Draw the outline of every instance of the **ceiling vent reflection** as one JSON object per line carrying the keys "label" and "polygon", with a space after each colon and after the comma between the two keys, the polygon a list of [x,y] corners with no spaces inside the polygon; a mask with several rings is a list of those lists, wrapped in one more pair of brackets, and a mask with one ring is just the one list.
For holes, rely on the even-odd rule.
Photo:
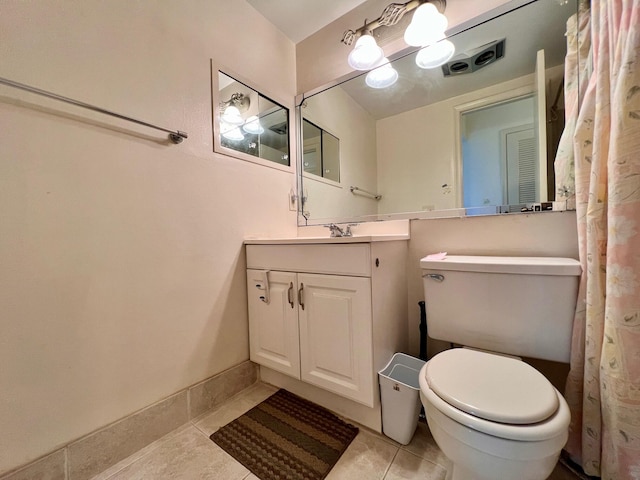
{"label": "ceiling vent reflection", "polygon": [[445,77],[471,73],[476,71],[504,57],[505,53],[505,39],[497,40],[456,56],[447,63],[441,66]]}

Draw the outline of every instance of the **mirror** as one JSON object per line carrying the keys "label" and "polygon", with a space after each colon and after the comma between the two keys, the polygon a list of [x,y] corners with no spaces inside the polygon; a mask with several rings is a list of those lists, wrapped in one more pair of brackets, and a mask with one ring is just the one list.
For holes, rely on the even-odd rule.
{"label": "mirror", "polygon": [[335,136],[307,120],[303,118],[303,125],[302,129],[303,133],[303,171],[305,176],[313,175],[317,179],[322,178],[336,182],[340,182],[340,148],[339,139]]}
{"label": "mirror", "polygon": [[214,92],[218,92],[217,99],[214,94],[214,151],[246,160],[262,163],[272,166],[290,167],[289,114],[288,109],[263,95],[230,75],[218,70],[213,70],[212,83]]}
{"label": "mirror", "polygon": [[[538,0],[449,37],[456,49],[454,56],[443,66],[430,69],[418,68],[415,51],[390,63],[398,72],[398,81],[386,88],[371,88],[365,83],[366,73],[315,94],[304,96],[297,110],[303,120],[327,129],[340,139],[340,180],[333,183],[324,182],[316,176],[303,174],[300,180],[303,204],[299,221],[301,225],[386,219],[489,214],[550,209],[554,191],[553,162],[558,141],[564,125],[563,82],[567,19],[577,12],[576,1]],[[478,149],[477,133],[489,125],[493,144],[483,150]]]}

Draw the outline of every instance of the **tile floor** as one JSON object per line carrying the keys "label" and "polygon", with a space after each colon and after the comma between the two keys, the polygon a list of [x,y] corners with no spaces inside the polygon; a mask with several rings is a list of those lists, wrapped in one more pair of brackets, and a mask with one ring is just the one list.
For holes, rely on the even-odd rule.
{"label": "tile floor", "polygon": [[[258,480],[258,478],[216,445],[208,437],[219,428],[241,415],[274,393],[278,388],[258,382],[229,400],[219,408],[201,416],[143,449],[97,476],[92,480],[124,480],[151,479],[155,480],[174,479],[190,480],[205,479],[236,480]],[[330,480],[398,480],[402,479],[445,480],[447,460],[434,442],[425,423],[420,423],[412,442],[406,446],[402,446],[384,436],[361,427],[358,435],[326,478]],[[549,480],[575,480],[579,478],[559,464]]]}

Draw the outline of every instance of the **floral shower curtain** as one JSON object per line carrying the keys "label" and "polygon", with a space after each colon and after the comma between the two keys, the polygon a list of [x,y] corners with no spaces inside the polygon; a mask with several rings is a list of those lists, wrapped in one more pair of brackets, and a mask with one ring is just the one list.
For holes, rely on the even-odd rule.
{"label": "floral shower curtain", "polygon": [[[586,81],[574,92],[576,101],[584,96],[572,113],[577,114],[567,133],[573,140],[573,149],[564,136],[555,162],[558,169],[557,199],[574,199],[577,212],[580,258],[583,268],[573,335],[571,367],[565,394],[572,410],[572,422],[567,450],[587,474],[599,476],[606,480],[640,479],[640,0],[593,0],[589,11],[587,2],[582,3],[576,24],[579,28],[575,49],[588,48],[589,34],[591,45],[590,63],[579,58],[580,69]],[[568,104],[567,115],[572,111]]]}

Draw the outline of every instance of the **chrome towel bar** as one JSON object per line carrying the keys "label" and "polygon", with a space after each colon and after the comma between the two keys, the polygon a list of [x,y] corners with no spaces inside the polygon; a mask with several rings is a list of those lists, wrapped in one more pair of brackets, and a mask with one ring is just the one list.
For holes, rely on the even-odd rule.
{"label": "chrome towel bar", "polygon": [[351,193],[358,193],[362,195],[369,196],[375,199],[375,200],[379,200],[382,198],[382,194],[373,193],[355,186],[350,186],[350,189]]}
{"label": "chrome towel bar", "polygon": [[0,83],[5,85],[23,90],[60,101],[101,113],[142,125],[169,133],[169,138],[173,143],[178,144],[188,137],[187,133],[178,130],[174,131],[126,116],[98,107],[50,92],[24,84],[0,77]]}

